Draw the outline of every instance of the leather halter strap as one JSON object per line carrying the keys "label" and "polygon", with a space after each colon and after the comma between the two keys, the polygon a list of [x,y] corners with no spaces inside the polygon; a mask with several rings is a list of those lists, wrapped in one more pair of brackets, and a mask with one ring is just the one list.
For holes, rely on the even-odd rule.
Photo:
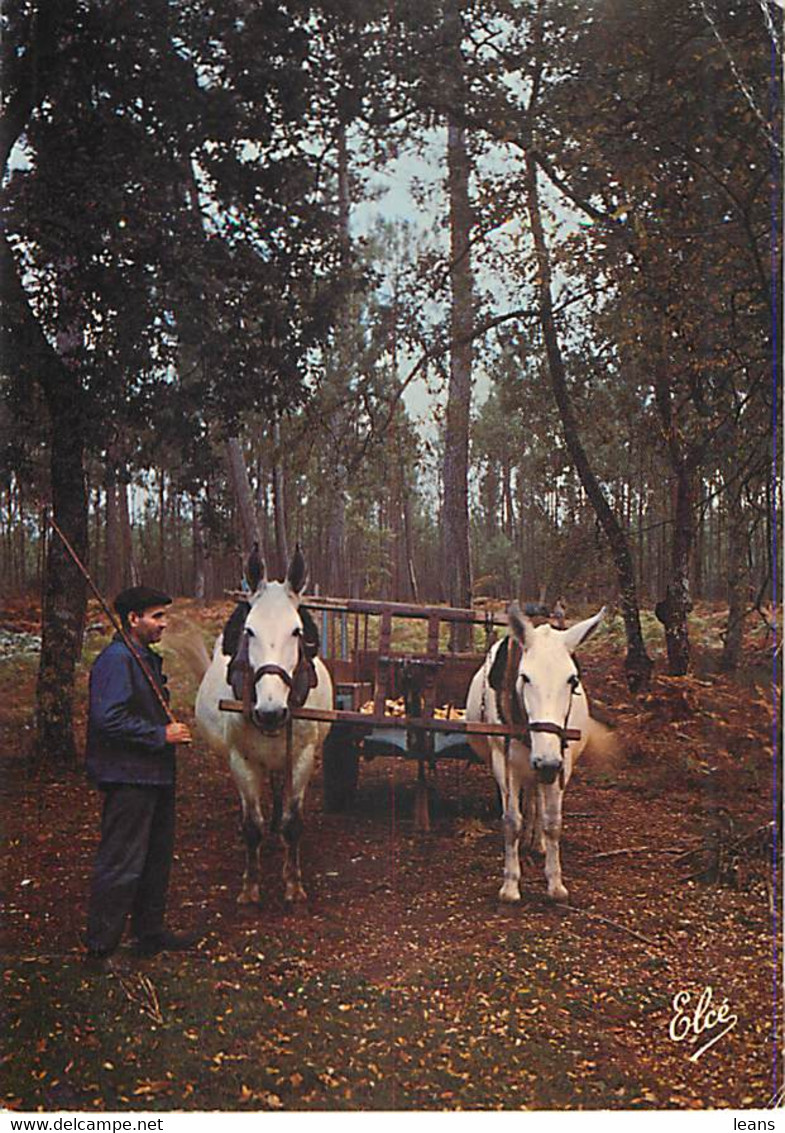
{"label": "leather halter strap", "polygon": [[254,671],[247,664],[244,671],[243,686],[243,709],[246,720],[251,720],[253,711],[252,694],[258,681],[265,675],[278,676],[289,689],[288,703],[290,708],[299,708],[304,704],[311,689],[317,686],[318,678],[313,661],[301,644],[296,668],[292,674],[278,665],[270,663],[261,666]]}
{"label": "leather halter strap", "polygon": [[580,740],[582,732],[578,729],[563,727],[551,722],[530,722],[528,726],[528,732],[535,732],[553,734],[561,738],[563,744],[572,740]]}
{"label": "leather halter strap", "polygon": [[276,664],[266,664],[259,667],[253,674],[253,684],[255,685],[264,675],[274,675],[279,677],[291,690],[293,683],[293,676]]}

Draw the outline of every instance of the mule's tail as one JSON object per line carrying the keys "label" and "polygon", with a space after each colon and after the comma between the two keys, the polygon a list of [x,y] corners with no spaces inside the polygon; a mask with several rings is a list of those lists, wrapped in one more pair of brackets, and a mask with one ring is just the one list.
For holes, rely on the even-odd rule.
{"label": "mule's tail", "polygon": [[593,768],[609,771],[619,763],[622,755],[621,745],[615,733],[604,724],[593,718],[589,718],[587,741],[581,754],[581,760],[590,763]]}
{"label": "mule's tail", "polygon": [[202,636],[195,629],[177,630],[167,635],[167,645],[175,651],[195,677],[197,681],[201,682],[211,663],[211,659]]}

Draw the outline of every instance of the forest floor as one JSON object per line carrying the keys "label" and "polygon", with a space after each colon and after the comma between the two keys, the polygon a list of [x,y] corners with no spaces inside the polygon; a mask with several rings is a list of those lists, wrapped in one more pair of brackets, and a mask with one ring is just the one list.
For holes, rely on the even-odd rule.
{"label": "forest floor", "polygon": [[[309,902],[293,913],[282,903],[282,847],[270,836],[262,843],[266,883],[258,909],[236,906],[242,863],[236,795],[223,762],[198,743],[180,755],[177,853],[170,898],[172,924],[204,934],[196,952],[128,963],[127,976],[87,973],[81,960],[86,894],[99,828],[99,797],[86,787],[82,769],[58,769],[29,759],[36,656],[23,651],[0,662],[0,711],[6,908],[3,967],[5,1019],[0,1103],[9,1110],[317,1110],[684,1109],[766,1107],[782,1083],[780,924],[771,850],[723,855],[719,879],[694,876],[722,848],[774,818],[772,642],[762,623],[749,625],[743,670],[732,679],[717,670],[722,611],[700,606],[694,614],[695,674],[678,680],[662,676],[662,654],[649,692],[630,698],[623,681],[623,651],[618,631],[597,635],[581,656],[586,688],[621,740],[622,754],[610,765],[580,764],[566,794],[562,857],[570,907],[549,905],[540,861],[524,860],[521,905],[499,906],[502,849],[493,779],[478,765],[441,765],[432,783],[432,830],[424,836],[413,832],[414,765],[390,758],[363,763],[357,795],[346,813],[325,814],[318,770],[309,796],[301,856]],[[677,1043],[669,1032],[677,992],[688,992],[690,1013],[707,986],[737,1023],[697,1058],[690,1059],[722,1026]],[[176,713],[188,721],[195,688],[174,654],[166,654]],[[77,722],[83,735],[86,670],[107,636],[95,611],[78,685]],[[181,602],[175,612],[213,632],[229,607]],[[38,610],[17,602],[0,617],[0,627],[34,634]]]}

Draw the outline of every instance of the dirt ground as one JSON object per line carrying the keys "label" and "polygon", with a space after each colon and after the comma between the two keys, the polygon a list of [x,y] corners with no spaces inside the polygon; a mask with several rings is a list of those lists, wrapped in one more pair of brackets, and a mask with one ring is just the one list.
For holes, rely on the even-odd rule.
{"label": "dirt ground", "polygon": [[[601,714],[615,726],[624,752],[613,764],[580,766],[566,793],[562,857],[570,907],[548,904],[541,861],[525,860],[520,906],[499,906],[502,848],[493,778],[480,766],[440,764],[431,784],[432,830],[424,836],[413,832],[414,765],[397,759],[363,763],[357,795],[345,814],[324,813],[319,772],[310,791],[302,853],[308,904],[292,913],[282,903],[282,849],[272,835],[263,844],[265,886],[259,908],[237,908],[242,856],[235,792],[222,761],[198,744],[180,757],[178,844],[169,908],[175,927],[203,932],[202,944],[192,953],[129,964],[127,976],[87,974],[80,961],[87,886],[98,835],[99,801],[78,770],[57,770],[27,760],[35,663],[6,659],[0,672],[5,884],[3,1105],[17,1110],[404,1110],[593,1109],[765,1107],[782,1086],[779,876],[768,845],[748,843],[737,858],[725,852],[775,817],[770,644],[758,634],[747,641],[747,668],[737,679],[717,674],[712,648],[697,647],[696,676],[678,680],[657,676],[649,692],[631,700],[623,684],[620,642],[600,639],[583,660],[584,681]],[[695,1061],[689,1057],[723,1027],[705,1031],[695,1044],[670,1037],[674,995],[689,992],[689,1012],[707,987],[737,1023]],[[172,661],[172,687],[184,718],[193,691]],[[709,633],[719,616],[707,612],[696,636]],[[703,871],[720,861],[719,879]],[[107,640],[98,635],[86,660]]]}

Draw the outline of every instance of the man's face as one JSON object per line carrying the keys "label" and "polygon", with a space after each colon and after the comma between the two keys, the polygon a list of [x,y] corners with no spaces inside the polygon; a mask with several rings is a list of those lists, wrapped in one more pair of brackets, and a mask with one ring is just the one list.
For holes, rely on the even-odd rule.
{"label": "man's face", "polygon": [[160,640],[167,625],[167,606],[150,606],[140,614],[133,611],[129,613],[128,621],[133,636],[141,644],[145,646],[156,643]]}

